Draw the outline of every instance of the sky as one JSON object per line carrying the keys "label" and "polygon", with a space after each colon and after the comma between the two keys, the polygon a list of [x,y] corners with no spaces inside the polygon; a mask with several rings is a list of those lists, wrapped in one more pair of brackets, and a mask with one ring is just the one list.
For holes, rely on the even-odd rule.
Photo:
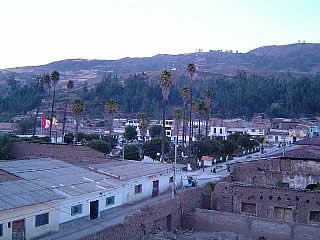
{"label": "sky", "polygon": [[53,61],[75,58],[96,59],[117,59],[125,57],[146,57],[158,54],[174,54],[194,52],[198,49],[205,51],[212,49],[218,49],[245,52],[261,46],[296,43],[298,40],[319,43],[320,39],[319,27],[320,23],[320,0],[189,0],[0,0],[0,69],[12,67],[46,64]]}

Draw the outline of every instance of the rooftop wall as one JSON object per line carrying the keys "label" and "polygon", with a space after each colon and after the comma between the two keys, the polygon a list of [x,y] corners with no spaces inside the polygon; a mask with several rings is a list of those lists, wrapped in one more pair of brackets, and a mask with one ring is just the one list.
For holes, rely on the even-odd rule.
{"label": "rooftop wall", "polygon": [[9,149],[10,155],[16,159],[22,159],[45,158],[53,158],[66,161],[72,163],[87,162],[90,160],[95,160],[98,162],[105,159],[105,157],[103,153],[94,150],[84,146],[72,145],[45,144],[33,143],[23,142],[21,143],[15,143],[10,145]]}

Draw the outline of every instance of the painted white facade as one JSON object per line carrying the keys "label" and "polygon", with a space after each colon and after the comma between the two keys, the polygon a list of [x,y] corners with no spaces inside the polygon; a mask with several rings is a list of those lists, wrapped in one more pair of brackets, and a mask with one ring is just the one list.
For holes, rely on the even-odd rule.
{"label": "painted white facade", "polygon": [[[0,238],[0,240],[12,240],[12,230],[13,222],[23,219],[24,221],[25,235],[25,239],[28,240],[47,234],[51,232],[55,232],[59,231],[59,211],[51,206],[50,207],[50,203],[45,204],[40,204],[22,207],[8,210],[4,211],[0,211],[0,224],[2,224],[3,234]],[[36,221],[36,216],[40,214],[44,214],[49,213],[49,219],[48,224],[36,227],[35,223]]]}
{"label": "painted white facade", "polygon": [[211,126],[209,132],[209,136],[212,137],[223,137],[221,138],[226,139],[228,135],[227,132],[227,128],[222,126]]}

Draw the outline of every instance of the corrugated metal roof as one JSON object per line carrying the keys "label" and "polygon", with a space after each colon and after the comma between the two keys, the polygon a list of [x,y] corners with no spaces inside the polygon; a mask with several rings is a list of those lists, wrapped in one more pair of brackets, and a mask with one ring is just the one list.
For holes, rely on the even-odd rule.
{"label": "corrugated metal roof", "polygon": [[63,197],[62,195],[58,194],[51,190],[40,186],[36,186],[36,185],[26,180],[18,180],[16,181],[6,182],[0,184],[0,190],[1,194],[0,199],[0,210],[6,210],[26,206],[43,203],[48,202],[55,200],[62,199]]}

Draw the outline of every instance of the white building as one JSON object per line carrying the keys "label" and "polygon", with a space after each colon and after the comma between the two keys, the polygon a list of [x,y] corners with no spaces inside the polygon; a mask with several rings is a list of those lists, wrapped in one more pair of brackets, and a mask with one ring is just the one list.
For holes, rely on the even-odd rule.
{"label": "white building", "polygon": [[[155,196],[170,189],[173,184],[173,171],[171,164],[157,163],[144,163],[139,161],[113,160],[109,160],[105,163],[93,165],[88,168],[84,168],[72,165],[59,160],[49,159],[36,159],[32,160],[24,160],[2,162],[0,168],[20,178],[24,179],[36,187],[47,189],[55,196],[62,200],[52,203],[52,208],[57,211],[52,211],[49,216],[55,218],[50,221],[50,231],[58,231],[58,223],[62,223],[73,220],[77,218],[87,216],[88,220],[100,217],[100,212],[123,204],[141,200],[144,198]],[[181,186],[181,181],[182,168],[178,166],[176,182],[177,186]],[[20,214],[18,208],[14,211],[19,218]],[[38,235],[44,234],[45,230],[37,232]],[[48,206],[40,210],[47,211]],[[18,199],[25,197],[22,193]],[[2,212],[0,207],[0,217]],[[41,199],[41,194],[38,198]],[[30,231],[36,231],[31,229]]]}
{"label": "white building", "polygon": [[[24,180],[0,170],[0,231],[0,240],[23,239],[27,240],[42,236],[49,233],[59,231],[59,211],[53,206],[64,198],[63,196],[58,194],[51,190],[28,181]],[[2,166],[2,162],[0,162],[0,166]]]}

